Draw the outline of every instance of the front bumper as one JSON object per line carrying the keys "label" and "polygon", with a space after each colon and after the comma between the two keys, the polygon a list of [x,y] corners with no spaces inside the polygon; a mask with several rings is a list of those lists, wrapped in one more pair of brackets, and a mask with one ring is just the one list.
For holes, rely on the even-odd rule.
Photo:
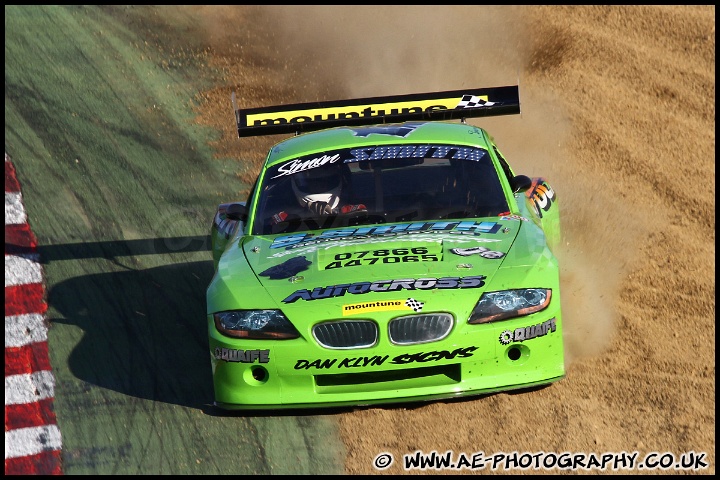
{"label": "front bumper", "polygon": [[372,348],[341,350],[322,349],[311,337],[288,340],[244,340],[229,338],[220,334],[209,315],[210,347],[216,406],[229,410],[254,410],[357,406],[444,399],[527,388],[556,382],[565,376],[562,325],[559,310],[550,315],[545,311],[524,317],[482,325],[458,325],[453,333],[441,341],[411,346],[393,345],[381,342]]}

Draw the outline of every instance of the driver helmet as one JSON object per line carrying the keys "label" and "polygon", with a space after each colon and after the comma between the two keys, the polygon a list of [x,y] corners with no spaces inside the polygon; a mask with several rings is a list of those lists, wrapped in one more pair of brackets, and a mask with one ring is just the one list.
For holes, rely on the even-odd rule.
{"label": "driver helmet", "polygon": [[291,180],[292,189],[300,205],[306,208],[310,202],[322,202],[326,203],[333,209],[338,207],[340,200],[339,196],[342,189],[343,177],[340,169],[335,166],[326,166],[322,167],[317,167],[293,174]]}

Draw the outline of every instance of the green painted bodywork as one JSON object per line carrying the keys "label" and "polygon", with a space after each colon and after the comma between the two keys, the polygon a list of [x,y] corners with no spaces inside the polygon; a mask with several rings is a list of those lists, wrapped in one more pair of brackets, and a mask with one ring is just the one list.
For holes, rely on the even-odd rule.
{"label": "green painted bodywork", "polygon": [[[303,155],[353,146],[412,143],[440,143],[480,147],[489,151],[511,211],[504,216],[351,227],[276,235],[252,235],[253,211],[259,192],[250,200],[248,222],[237,222],[232,231],[217,229],[217,220],[211,233],[216,271],[207,292],[207,319],[216,405],[228,409],[268,409],[347,405],[365,405],[488,393],[551,383],[565,377],[558,263],[552,250],[560,239],[558,198],[544,179],[535,179],[530,191],[513,194],[507,177],[514,172],[500,164],[492,138],[481,128],[459,123],[431,122],[412,125],[416,128],[404,137],[379,134],[355,136],[351,128],[339,128],[301,135],[275,145],[268,156],[265,168]],[[254,340],[231,338],[217,331],[212,313],[239,309],[280,309],[301,335],[292,340]],[[483,324],[469,324],[467,320],[483,292],[522,288],[547,288],[553,290],[549,306],[534,314]],[[392,318],[415,313],[403,305],[409,297],[424,303],[422,313],[445,312],[454,316],[452,331],[441,340],[413,345],[394,345],[388,340],[387,325]],[[376,344],[367,348],[333,349],[322,347],[313,336],[312,327],[321,321],[364,318],[377,323],[380,335]],[[335,260],[411,248],[432,252],[436,261],[362,264],[327,269]],[[310,262],[306,269],[279,279],[260,274],[299,256]],[[481,246],[505,253],[502,259],[455,255],[451,249]],[[395,310],[365,311],[362,307],[391,301],[403,302]],[[366,282],[379,282],[377,292],[353,288]],[[343,306],[362,304],[358,314],[349,314]],[[311,298],[312,291],[325,291],[328,298]]]}

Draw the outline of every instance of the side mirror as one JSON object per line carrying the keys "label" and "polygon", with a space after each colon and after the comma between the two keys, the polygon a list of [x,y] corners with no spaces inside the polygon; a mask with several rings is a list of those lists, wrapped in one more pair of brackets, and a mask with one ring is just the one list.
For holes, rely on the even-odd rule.
{"label": "side mirror", "polygon": [[225,212],[227,218],[231,220],[243,221],[244,223],[247,219],[248,212],[246,205],[242,203],[233,203],[228,205]]}
{"label": "side mirror", "polygon": [[526,191],[532,186],[532,182],[531,178],[525,175],[515,175],[510,181],[510,185],[513,193],[517,193]]}

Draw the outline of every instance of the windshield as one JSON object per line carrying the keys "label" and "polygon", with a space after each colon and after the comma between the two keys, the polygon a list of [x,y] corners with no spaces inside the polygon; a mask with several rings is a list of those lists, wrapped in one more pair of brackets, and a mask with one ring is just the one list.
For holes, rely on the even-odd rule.
{"label": "windshield", "polygon": [[254,234],[272,234],[361,225],[403,222],[421,222],[433,220],[473,218],[495,216],[509,209],[498,178],[487,151],[476,146],[426,145],[389,145],[342,149],[317,153],[287,161],[269,168],[265,174],[260,190],[253,229]]}

